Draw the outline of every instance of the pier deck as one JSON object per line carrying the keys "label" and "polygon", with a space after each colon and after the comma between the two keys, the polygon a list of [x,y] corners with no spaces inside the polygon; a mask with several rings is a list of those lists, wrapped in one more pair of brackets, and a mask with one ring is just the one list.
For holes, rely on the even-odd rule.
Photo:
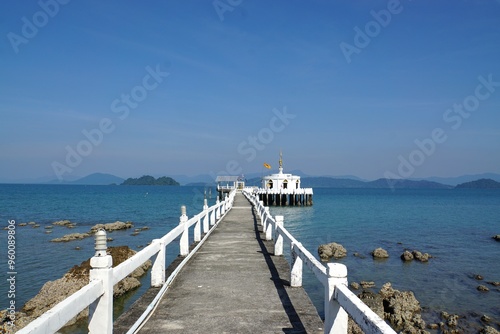
{"label": "pier deck", "polygon": [[[251,205],[240,192],[235,198],[233,208],[220,223],[205,243],[177,277],[161,301],[156,311],[139,333],[155,333],[159,332],[180,333],[323,333],[323,323],[303,288],[290,288],[289,283],[290,268],[283,256],[273,256],[273,243],[261,238],[262,232]],[[141,313],[149,302],[139,300],[130,310],[116,321],[114,332],[119,333],[127,330],[126,322],[131,318],[138,319],[129,312]],[[143,298],[150,299],[157,289],[150,289]]]}

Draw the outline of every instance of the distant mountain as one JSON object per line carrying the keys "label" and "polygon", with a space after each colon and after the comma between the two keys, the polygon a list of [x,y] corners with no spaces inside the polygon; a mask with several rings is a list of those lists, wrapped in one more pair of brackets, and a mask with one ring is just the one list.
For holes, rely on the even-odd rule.
{"label": "distant mountain", "polygon": [[84,185],[102,185],[119,184],[123,182],[125,180],[122,178],[118,177],[114,175],[103,173],[94,173],[87,176],[81,178],[77,180],[70,182],[65,182],[69,184]]}
{"label": "distant mountain", "polygon": [[484,189],[500,189],[500,182],[490,179],[479,179],[479,180],[467,182],[457,185],[456,188],[465,188]]}
{"label": "distant mountain", "polygon": [[420,179],[412,179],[417,181],[424,180],[436,182],[449,185],[455,186],[459,184],[477,180],[482,179],[491,179],[495,181],[500,182],[500,174],[490,173],[483,173],[481,174],[465,175],[457,177],[431,177]]}
{"label": "distant mountain", "polygon": [[145,175],[139,178],[129,178],[121,183],[121,185],[142,185],[165,186],[179,186],[180,184],[176,181],[170,177],[165,177],[165,176],[157,178],[156,180],[153,176]]}
{"label": "distant mountain", "polygon": [[398,180],[392,179],[386,179],[382,178],[374,181],[366,182],[366,188],[383,188],[406,189],[450,189],[453,187],[451,186],[435,182],[424,180],[419,181],[402,179],[401,180],[397,179]]}
{"label": "distant mountain", "polygon": [[306,177],[301,179],[301,188],[319,188],[323,187],[334,188],[362,188],[366,187],[366,182],[361,181],[352,179],[343,178],[321,177]]}
{"label": "distant mountain", "polygon": [[[321,177],[303,177],[301,180],[301,188],[346,188],[367,189],[371,188],[380,189],[390,188],[401,189],[417,189],[421,188],[440,189],[450,189],[452,186],[441,184],[436,182],[408,180],[402,179],[400,180],[380,179],[373,181],[362,181],[353,179],[345,178]],[[246,186],[261,186],[261,178],[254,178],[252,179],[246,179]]]}

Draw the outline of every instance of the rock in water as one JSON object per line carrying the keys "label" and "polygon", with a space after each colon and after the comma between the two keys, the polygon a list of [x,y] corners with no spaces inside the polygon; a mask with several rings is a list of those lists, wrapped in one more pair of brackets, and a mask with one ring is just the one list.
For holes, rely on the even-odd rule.
{"label": "rock in water", "polygon": [[385,283],[379,293],[383,299],[384,311],[384,318],[389,321],[392,326],[403,333],[428,333],[425,329],[426,325],[420,314],[421,310],[419,302],[411,291],[400,291],[393,289],[391,283]]}
{"label": "rock in water", "polygon": [[429,258],[431,258],[431,256],[427,253],[422,253],[419,251],[414,250],[412,253],[415,259],[421,262],[428,262]]}
{"label": "rock in water", "polygon": [[413,254],[407,250],[401,255],[401,259],[404,261],[412,261],[414,258]]}
{"label": "rock in water", "polygon": [[378,259],[384,258],[388,258],[389,256],[388,252],[382,248],[377,248],[371,253],[374,258],[380,258]]}
{"label": "rock in water", "polygon": [[[80,264],[73,267],[61,278],[54,281],[50,281],[45,283],[37,295],[26,303],[20,313],[16,314],[16,326],[14,330],[17,331],[22,328],[57,304],[89,283],[90,258]],[[151,267],[151,261],[148,260],[123,280],[116,284],[113,289],[114,298],[140,286],[140,282],[138,278],[145,274],[147,270]],[[108,247],[108,253],[113,257],[113,267],[115,267],[132,256],[137,252],[126,246]],[[72,319],[67,325],[75,324],[75,322],[88,316],[88,309],[79,314],[76,318]],[[0,332],[4,328],[0,326]]]}
{"label": "rock in water", "polygon": [[494,328],[490,326],[486,326],[479,332],[482,334],[500,334],[500,332],[498,331]]}
{"label": "rock in water", "polygon": [[333,242],[332,243],[320,245],[318,248],[318,253],[322,261],[327,261],[332,257],[337,258],[341,258],[347,256],[347,252],[345,248],[341,245],[337,243]]}
{"label": "rock in water", "polygon": [[101,229],[103,229],[106,231],[112,231],[125,229],[132,228],[133,226],[132,222],[125,222],[117,221],[113,223],[103,224],[99,224],[95,225],[91,228],[90,233],[94,234],[95,233]]}
{"label": "rock in water", "polygon": [[72,233],[74,234],[69,234],[64,236],[60,238],[56,238],[51,240],[51,242],[70,242],[68,241],[83,239],[88,237],[91,236],[89,233]]}

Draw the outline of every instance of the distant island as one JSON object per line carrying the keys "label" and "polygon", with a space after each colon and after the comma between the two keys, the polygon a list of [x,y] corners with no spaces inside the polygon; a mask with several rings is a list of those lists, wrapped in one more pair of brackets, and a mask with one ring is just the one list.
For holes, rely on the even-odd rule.
{"label": "distant island", "polygon": [[479,180],[467,182],[457,185],[456,188],[460,188],[479,189],[500,189],[500,182],[495,181],[491,179],[479,179]]}
{"label": "distant island", "polygon": [[121,185],[143,185],[164,186],[179,186],[180,184],[172,178],[163,176],[156,179],[153,176],[145,175],[139,178],[129,178],[124,181]]}

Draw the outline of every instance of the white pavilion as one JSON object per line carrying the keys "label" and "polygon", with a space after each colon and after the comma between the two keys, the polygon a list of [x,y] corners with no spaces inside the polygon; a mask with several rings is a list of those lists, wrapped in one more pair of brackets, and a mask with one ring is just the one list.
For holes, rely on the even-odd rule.
{"label": "white pavilion", "polygon": [[263,177],[262,180],[261,188],[256,189],[256,192],[264,203],[265,206],[273,205],[282,206],[309,206],[313,204],[312,198],[313,194],[313,188],[301,188],[301,183],[300,176],[283,173],[283,165],[282,154],[280,151],[279,168],[278,173],[273,174]]}

